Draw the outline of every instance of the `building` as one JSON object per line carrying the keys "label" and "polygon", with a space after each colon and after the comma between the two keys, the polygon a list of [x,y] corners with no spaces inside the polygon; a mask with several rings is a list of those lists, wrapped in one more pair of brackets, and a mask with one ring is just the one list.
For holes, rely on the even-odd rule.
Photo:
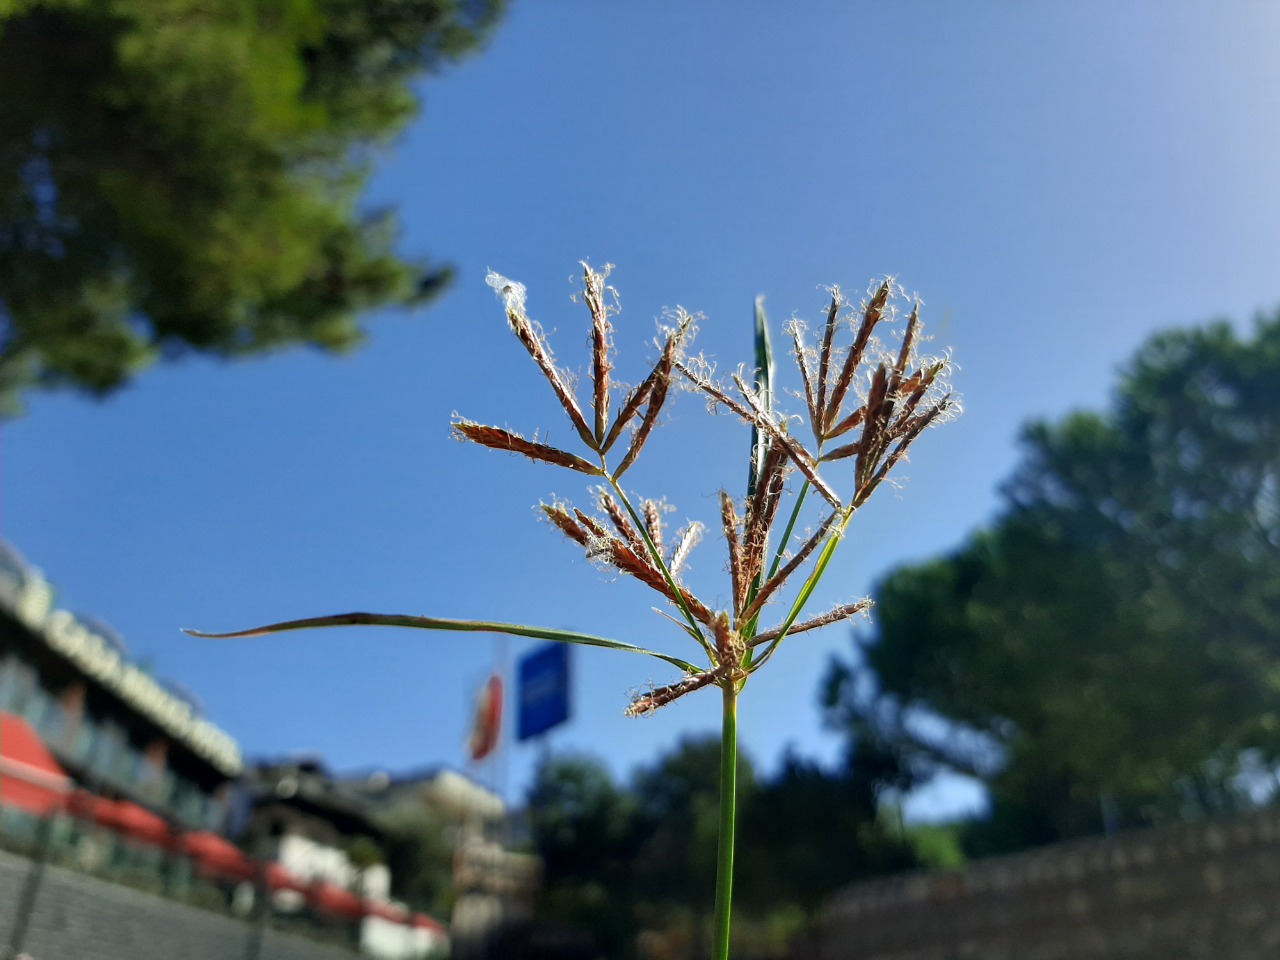
{"label": "building", "polygon": [[245,779],[245,786],[253,808],[241,841],[256,857],[279,865],[304,884],[324,883],[359,893],[367,899],[386,902],[390,896],[390,874],[385,863],[362,863],[359,856],[352,856],[352,843],[364,839],[380,849],[382,834],[366,804],[342,790],[317,757],[303,757],[257,764]]}
{"label": "building", "polygon": [[[51,824],[67,864],[168,895],[185,896],[197,885],[232,912],[249,917],[257,904],[270,903],[275,921],[336,937],[382,960],[408,960],[436,954],[450,944],[446,928],[425,913],[393,898],[384,822],[417,809],[448,822],[457,856],[453,876],[472,876],[461,867],[476,860],[469,852],[481,845],[490,860],[507,810],[498,795],[443,767],[394,777],[383,773],[337,780],[317,758],[295,758],[246,766],[237,742],[204,717],[196,696],[131,660],[124,640],[105,623],[58,608],[53,587],[12,548],[0,541],[0,837],[15,848],[36,849],[41,824]],[[486,861],[481,880],[513,871],[497,871]]]}
{"label": "building", "polygon": [[241,841],[258,859],[271,864],[272,906],[278,916],[307,913],[353,924],[361,953],[387,960],[406,960],[446,950],[449,942],[445,928],[431,917],[392,897],[392,876],[386,855],[387,839],[379,821],[382,808],[345,782],[334,779],[318,757],[300,757],[261,763],[248,772],[243,782],[252,810]]}
{"label": "building", "polygon": [[427,809],[456,825],[483,824],[491,827],[505,822],[508,813],[505,803],[497,793],[448,767],[436,765],[394,774],[382,770],[344,776],[337,782],[347,795],[359,798],[382,816],[411,809]]}
{"label": "building", "polygon": [[349,796],[360,796],[382,819],[415,809],[427,811],[449,826],[449,842],[453,850],[451,941],[455,960],[511,955],[532,921],[534,898],[541,880],[541,863],[535,855],[513,852],[512,819],[501,796],[450,768],[437,766],[396,774],[380,771],[342,779],[341,786]]}
{"label": "building", "polygon": [[180,831],[223,831],[228,816],[233,784],[243,771],[241,752],[235,739],[202,717],[199,702],[179,686],[156,677],[129,658],[124,641],[103,623],[55,607],[53,587],[9,546],[0,542],[0,712],[19,718],[32,728],[73,783],[93,798],[130,805],[122,810],[140,809]]}

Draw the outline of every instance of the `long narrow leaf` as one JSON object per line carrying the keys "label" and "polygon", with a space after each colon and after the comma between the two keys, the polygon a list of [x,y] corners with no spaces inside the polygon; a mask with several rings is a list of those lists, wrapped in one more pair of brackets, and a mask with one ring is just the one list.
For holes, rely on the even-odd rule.
{"label": "long narrow leaf", "polygon": [[[775,369],[767,319],[764,309],[764,296],[757,296],[755,303],[755,361],[754,380],[762,406],[767,415],[773,411],[773,385]],[[752,427],[752,456],[746,502],[750,502],[756,491],[770,444],[769,435],[753,422]]]}
{"label": "long narrow leaf", "polygon": [[545,640],[599,647],[652,656],[689,673],[699,672],[699,668],[681,659],[619,641],[575,632],[508,623],[473,620],[460,620],[408,615],[389,615],[358,612],[286,621],[236,632],[210,633],[186,629],[182,631],[192,636],[210,639],[228,639],[252,637],[303,629],[340,626],[391,626],[443,631],[499,633]]}

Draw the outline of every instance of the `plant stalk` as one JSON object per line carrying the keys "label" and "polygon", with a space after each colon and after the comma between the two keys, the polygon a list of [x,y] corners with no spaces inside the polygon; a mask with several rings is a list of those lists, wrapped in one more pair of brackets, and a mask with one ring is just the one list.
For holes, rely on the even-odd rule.
{"label": "plant stalk", "polygon": [[702,633],[700,626],[685,602],[682,587],[678,584],[649,533],[646,525],[635,509],[615,476],[610,474],[605,470],[605,476],[612,487],[619,500],[627,511],[649,551],[651,557],[673,593],[679,608],[691,628],[691,634],[713,661],[715,658],[712,646]]}
{"label": "plant stalk", "polygon": [[730,932],[736,821],[737,767],[737,699],[739,692],[739,683],[731,679],[723,684],[723,709],[720,778],[720,810],[715,907],[715,923],[714,960],[728,960],[730,948]]}

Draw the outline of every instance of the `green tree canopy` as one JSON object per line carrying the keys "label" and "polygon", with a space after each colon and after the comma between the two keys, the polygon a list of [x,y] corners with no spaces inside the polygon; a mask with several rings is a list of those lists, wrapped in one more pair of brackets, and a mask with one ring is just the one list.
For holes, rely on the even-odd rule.
{"label": "green tree canopy", "polygon": [[0,0],[0,400],[15,413],[17,392],[31,385],[76,387],[103,395],[161,356],[196,350],[229,357],[303,343],[338,352],[361,341],[358,314],[377,305],[420,303],[447,282],[448,270],[402,260],[392,251],[396,223],[389,212],[363,213],[357,205],[374,148],[398,132],[418,109],[411,79],[476,49],[499,17],[503,0],[180,0]]}
{"label": "green tree canopy", "polygon": [[[707,880],[715,875],[719,738],[689,738],[633,775],[629,785],[618,786],[602,762],[578,756],[556,757],[540,765],[528,797],[534,844],[544,863],[545,877],[538,914],[543,923],[590,932],[602,957],[635,957],[642,930],[662,940],[670,957],[701,956],[711,910]],[[759,779],[748,764],[741,768],[738,872],[735,899],[744,940],[734,956],[785,956],[785,941],[830,891],[863,878],[914,866],[917,862],[904,838],[892,838],[879,817],[877,795],[884,784],[896,782],[896,756],[864,748],[833,772],[789,754],[777,775]]]}
{"label": "green tree canopy", "polygon": [[[719,770],[721,743],[718,737],[684,737],[676,747],[658,759],[654,765],[637,771],[632,781],[637,804],[639,843],[635,863],[640,886],[640,899],[655,906],[654,915],[677,908],[711,916],[715,883],[717,840],[719,828]],[[748,758],[740,752],[738,772],[738,801],[740,811],[750,807],[756,786],[755,772]]]}
{"label": "green tree canopy", "polygon": [[1199,807],[1238,803],[1244,794],[1241,770],[1275,768],[1280,752],[1280,313],[1260,320],[1250,338],[1240,338],[1228,323],[1160,335],[1147,342],[1123,374],[1110,411],[1029,426],[1023,434],[1023,460],[1005,489],[1005,508],[997,521],[950,556],[894,571],[877,586],[879,626],[858,641],[854,660],[833,665],[825,696],[834,721],[863,736],[887,737],[920,773],[944,765],[985,778],[1010,835],[995,845],[1045,841],[1099,829],[1106,810],[1123,822],[1145,821],[1194,801]]}
{"label": "green tree canopy", "polygon": [[744,840],[739,861],[739,901],[761,916],[787,903],[797,907],[811,918],[828,896],[840,888],[869,877],[902,871],[918,865],[906,841],[889,835],[881,821],[878,799],[881,788],[896,779],[896,759],[866,746],[839,769],[831,771],[788,751],[778,774],[760,784],[745,810],[740,828]]}
{"label": "green tree canopy", "polygon": [[378,825],[384,831],[383,854],[390,871],[392,895],[405,901],[412,907],[440,916],[448,912],[453,882],[453,864],[454,842],[445,819],[438,813],[426,807],[405,805],[379,817]]}
{"label": "green tree canopy", "polygon": [[533,839],[544,868],[544,885],[537,914],[543,923],[588,932],[604,957],[630,957],[639,927],[633,893],[636,885],[631,863],[639,843],[635,798],[617,785],[603,763],[580,755],[551,758],[539,765],[527,798]]}

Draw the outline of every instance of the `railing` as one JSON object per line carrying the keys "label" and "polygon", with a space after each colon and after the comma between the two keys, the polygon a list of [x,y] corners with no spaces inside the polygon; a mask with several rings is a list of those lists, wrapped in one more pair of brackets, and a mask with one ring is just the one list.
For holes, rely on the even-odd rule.
{"label": "railing", "polygon": [[7,953],[0,946],[0,956],[17,956],[40,887],[44,865],[50,864],[244,921],[249,942],[261,942],[262,931],[267,928],[358,952],[372,940],[397,944],[396,955],[407,959],[437,956],[448,947],[442,928],[429,918],[387,904],[365,901],[330,884],[301,881],[275,865],[251,860],[222,840],[222,857],[211,855],[219,849],[210,842],[195,844],[184,838],[197,835],[135,837],[94,817],[94,806],[81,798],[41,817],[14,806],[0,806],[0,848],[32,859],[32,868],[16,910]]}

